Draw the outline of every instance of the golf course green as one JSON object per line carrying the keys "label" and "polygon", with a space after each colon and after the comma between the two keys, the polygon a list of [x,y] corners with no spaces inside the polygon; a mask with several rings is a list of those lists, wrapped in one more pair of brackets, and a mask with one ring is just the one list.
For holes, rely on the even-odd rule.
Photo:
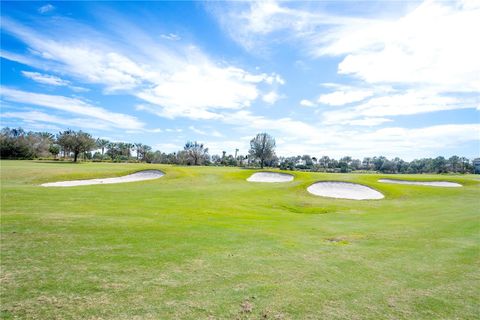
{"label": "golf course green", "polygon": [[[246,180],[255,170],[227,167],[190,167],[146,164],[82,163],[2,161],[1,168],[1,319],[478,319],[480,310],[479,296],[480,288],[480,181],[473,175],[423,175],[333,174],[288,171],[295,179],[285,183],[251,183]],[[362,184],[381,192],[386,198],[378,200],[346,200],[313,196],[306,188],[316,181],[341,181]],[[141,170],[160,170],[166,174],[159,179],[126,183],[58,188],[41,187],[41,183],[122,176]],[[381,178],[430,181],[449,181],[463,184],[458,188],[450,188],[380,183]]]}

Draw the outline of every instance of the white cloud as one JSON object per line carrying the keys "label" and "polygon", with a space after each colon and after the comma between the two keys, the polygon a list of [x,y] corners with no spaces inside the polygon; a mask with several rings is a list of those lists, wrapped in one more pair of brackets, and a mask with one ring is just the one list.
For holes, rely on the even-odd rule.
{"label": "white cloud", "polygon": [[[27,28],[7,18],[2,20],[2,29],[24,42],[28,48],[24,54],[1,52],[2,57],[31,66],[46,73],[37,73],[36,78],[54,85],[64,80],[49,74],[68,75],[69,81],[101,85],[107,93],[129,94],[143,101],[136,109],[169,118],[214,119],[228,126],[229,132],[247,136],[266,131],[274,135],[279,143],[277,153],[287,155],[302,154],[342,156],[348,154],[355,156],[376,155],[421,157],[480,139],[478,124],[429,126],[414,129],[391,127],[374,130],[372,126],[387,125],[397,116],[464,108],[478,108],[478,102],[469,95],[455,95],[454,91],[477,92],[479,85],[478,50],[473,31],[479,23],[472,18],[478,16],[478,7],[459,4],[429,2],[403,17],[383,20],[333,16],[320,11],[299,9],[307,4],[268,1],[251,3],[228,3],[235,7],[250,7],[245,11],[227,13],[223,22],[239,43],[255,51],[266,41],[276,44],[293,43],[304,54],[302,61],[327,55],[340,58],[338,72],[345,77],[354,77],[356,86],[329,85],[331,92],[321,95],[318,102],[338,108],[316,108],[314,112],[321,112],[321,126],[313,118],[303,122],[292,115],[278,118],[256,115],[252,107],[255,101],[275,102],[279,98],[278,87],[287,83],[280,75],[216,60],[199,49],[181,42],[163,41],[159,38],[175,40],[173,34],[151,35],[120,19],[107,24],[113,28],[102,33],[102,26],[95,30],[69,19],[60,19],[50,28]],[[77,98],[39,94],[6,88],[2,90],[2,99],[68,112],[79,118],[67,119],[43,113],[7,113],[8,117],[35,124],[33,118],[46,123],[58,121],[87,121],[121,129],[125,132],[161,132],[179,139],[191,131],[221,138],[220,133],[197,122],[184,132],[179,128],[145,129],[144,124],[135,117],[109,111]],[[248,139],[211,141],[207,146],[220,151],[237,145],[248,150]],[[182,144],[170,143],[156,146],[163,151],[178,151]],[[303,99],[299,104],[308,107],[317,106],[317,101]],[[468,22],[473,28],[467,30]],[[379,89],[392,86],[389,90]]]}
{"label": "white cloud", "polygon": [[393,120],[385,118],[370,117],[366,117],[366,118],[359,119],[346,121],[347,124],[361,126],[375,126],[386,123],[386,122],[390,122]]}
{"label": "white cloud", "polygon": [[[315,126],[305,122],[286,117],[277,119],[254,115],[250,111],[242,110],[224,116],[222,121],[227,124],[242,124],[235,129],[241,134],[245,134],[247,138],[258,132],[267,132],[273,135],[278,142],[277,153],[281,155],[296,155],[300,154],[323,155],[338,157],[349,155],[357,157],[380,155],[391,157],[399,156],[408,159],[437,155],[447,150],[455,148],[469,142],[480,142],[480,124],[454,124],[431,126],[416,128],[389,127],[372,130],[368,127],[384,123],[388,123],[390,119],[378,117],[365,117],[342,120],[352,127],[345,127],[341,125],[331,125]],[[220,143],[219,148],[229,145]]]}
{"label": "white cloud", "polygon": [[[218,10],[212,6],[211,8],[215,16],[223,27],[232,38],[246,49],[252,51],[257,52],[263,49],[262,46],[266,37],[273,38],[272,34],[277,36],[274,42],[290,40],[295,37],[304,37],[314,31],[317,27],[330,24],[341,24],[348,23],[353,19],[345,17],[333,17],[318,11],[317,12],[290,8],[277,1],[269,0],[271,1],[245,2],[231,3],[229,10]],[[294,35],[282,33],[274,34],[279,31],[289,31]]]}
{"label": "white cloud", "polygon": [[[408,91],[400,93],[392,93],[388,95],[383,95],[375,97],[363,103],[350,107],[332,111],[323,112],[322,116],[324,124],[355,124],[362,123],[359,118],[368,118],[373,119],[388,116],[392,117],[397,116],[413,115],[432,112],[461,109],[475,108],[474,102],[468,99],[442,95],[430,91],[420,90],[418,91]],[[376,124],[380,124],[387,121],[381,121]],[[370,123],[372,126],[375,121]]]}
{"label": "white cloud", "polygon": [[[40,58],[48,62],[49,68],[60,71],[84,82],[104,85],[107,93],[127,92],[149,103],[148,111],[160,116],[169,118],[184,117],[195,119],[211,119],[218,118],[218,111],[224,109],[241,109],[247,107],[260,96],[260,86],[284,85],[284,79],[276,73],[265,73],[255,74],[231,65],[214,61],[194,46],[186,46],[166,47],[155,41],[147,34],[133,27],[120,25],[122,32],[120,36],[138,45],[125,47],[105,35],[78,24],[73,28],[66,28],[61,37],[56,33],[45,32],[41,34],[6,17],[2,26],[5,30],[23,41],[31,48],[30,52],[36,59]],[[88,37],[83,38],[85,33]]]}
{"label": "white cloud", "polygon": [[[359,140],[367,144],[370,140],[370,146],[373,142],[377,143],[377,147],[383,148],[391,153],[395,148],[402,149],[404,153],[411,153],[412,150],[417,150],[417,152],[423,152],[419,150],[426,149],[441,150],[444,148],[454,147],[467,141],[479,141],[480,133],[480,125],[476,124],[449,124],[447,125],[439,125],[412,129],[391,127],[380,129],[374,132],[364,134],[359,137]],[[388,147],[394,144],[393,150]]]}
{"label": "white cloud", "polygon": [[76,86],[69,86],[70,89],[75,92],[80,93],[84,92],[88,92],[91,90],[89,89],[84,87]]}
{"label": "white cloud", "polygon": [[224,137],[224,135],[220,132],[216,130],[212,129],[210,134],[211,136],[221,138],[219,137]]}
{"label": "white cloud", "polygon": [[201,135],[206,135],[209,134],[205,131],[198,129],[193,126],[189,126],[189,129],[194,132]]}
{"label": "white cloud", "polygon": [[267,80],[267,83],[271,84],[276,82],[277,83],[281,85],[283,85],[287,82],[279,75],[274,73],[269,78],[273,80]]}
{"label": "white cloud", "polygon": [[325,12],[321,9],[294,9],[292,3],[271,1],[234,5],[225,15],[217,14],[217,17],[230,35],[245,47],[257,50],[259,43],[289,41],[295,44],[302,43],[305,51],[317,57],[328,55],[344,57],[338,67],[339,73],[356,77],[373,84],[384,83],[434,86],[445,91],[465,91],[476,92],[480,91],[480,58],[480,44],[477,33],[480,28],[480,6],[471,4],[476,1],[433,1],[427,0],[403,16],[386,19],[337,16]]}
{"label": "white cloud", "polygon": [[47,5],[41,6],[42,7],[38,8],[38,12],[42,14],[44,14],[52,11],[56,8],[54,6],[50,4],[45,4]]}
{"label": "white cloud", "polygon": [[282,135],[296,137],[302,137],[315,136],[319,133],[315,127],[304,122],[287,117],[277,119],[273,119],[262,116],[255,115],[246,110],[242,110],[232,113],[224,114],[220,120],[227,124],[240,125],[241,129],[249,133],[255,132],[268,131],[281,133]]}
{"label": "white cloud", "polygon": [[43,74],[37,72],[21,71],[22,75],[35,81],[39,83],[57,86],[66,86],[70,84],[69,81],[61,79],[61,78],[51,75]]}
{"label": "white cloud", "polygon": [[351,90],[349,91],[338,91],[326,94],[320,95],[317,101],[320,103],[336,106],[344,105],[349,103],[361,101],[373,95],[373,92],[365,90]]}
{"label": "white cloud", "polygon": [[382,155],[393,158],[398,156],[408,160],[416,158],[444,155],[448,155],[450,151],[469,142],[480,142],[480,124],[448,124],[411,129],[396,127],[384,128],[373,131],[343,130],[331,127],[323,133],[324,137],[319,136],[304,140],[287,141],[281,144],[278,149],[279,153],[287,155],[308,154],[315,156],[327,155],[339,158],[348,155],[355,157],[375,156]]}
{"label": "white cloud", "polygon": [[[439,87],[444,90],[455,91],[480,91],[480,80],[478,76],[480,69],[480,43],[474,40],[480,27],[480,8],[469,8],[461,4],[452,4],[445,2],[426,1],[408,15],[394,21],[372,21],[366,25],[346,26],[333,32],[332,41],[321,48],[319,53],[348,54],[339,66],[339,73],[353,75],[371,83],[388,82],[392,83],[423,84]],[[347,43],[355,40],[353,47]]]}
{"label": "white cloud", "polygon": [[77,86],[73,86],[70,81],[62,79],[56,76],[52,75],[44,74],[36,72],[22,71],[22,75],[36,82],[43,84],[51,85],[56,86],[66,86],[68,87],[75,92],[87,92],[90,90],[88,89],[83,87]]}
{"label": "white cloud", "polygon": [[199,129],[194,126],[189,126],[189,129],[195,133],[206,136],[221,137],[223,137],[223,135],[218,131],[214,129],[210,128],[203,130]]}
{"label": "white cloud", "polygon": [[213,111],[220,109],[240,109],[248,106],[258,97],[259,93],[254,83],[245,79],[248,73],[241,69],[232,67],[221,68],[202,58],[196,65],[188,65],[184,68],[157,80],[155,88],[142,90],[136,95],[151,104],[153,109],[157,110],[157,114],[168,118],[185,117],[196,119],[209,119],[218,118],[218,114]]}
{"label": "white cloud", "polygon": [[305,99],[304,99],[300,101],[300,105],[306,107],[315,107],[316,105],[316,104],[309,100]]}
{"label": "white cloud", "polygon": [[430,112],[466,108],[471,108],[471,104],[464,104],[462,100],[455,97],[438,95],[434,93],[418,91],[410,91],[400,94],[392,94],[387,96],[375,97],[366,102],[355,107],[355,110],[366,116],[385,116],[410,115]]}
{"label": "white cloud", "polygon": [[77,114],[91,118],[101,120],[110,126],[122,129],[142,129],[145,125],[134,117],[126,114],[111,112],[103,108],[97,107],[79,99],[56,95],[51,95],[28,92],[2,87],[0,93],[3,99],[13,102],[22,103],[54,109],[70,113]]}
{"label": "white cloud", "polygon": [[183,149],[183,145],[182,144],[168,143],[159,143],[161,144],[156,144],[153,148],[162,152],[168,153],[172,152],[176,152],[181,149]]}
{"label": "white cloud", "polygon": [[161,38],[173,41],[177,41],[182,39],[181,38],[179,35],[172,33],[168,33],[170,34],[160,34]]}
{"label": "white cloud", "polygon": [[[43,132],[47,131],[54,132],[59,132],[63,130],[64,130],[64,128],[51,124],[44,123],[40,122],[25,122],[21,124],[21,126],[26,132],[31,131],[38,131]],[[10,125],[7,125],[5,121],[4,123],[5,125],[14,127],[15,126],[19,126],[19,122],[16,118],[14,123]]]}
{"label": "white cloud", "polygon": [[[157,76],[152,72],[150,72],[145,64],[138,64],[124,55],[116,52],[115,48],[107,46],[110,42],[99,34],[92,35],[92,31],[88,28],[81,25],[76,25],[77,30],[68,26],[62,26],[64,30],[60,38],[57,33],[52,34],[47,30],[41,34],[32,29],[19,24],[6,17],[3,22],[3,28],[27,44],[34,60],[42,59],[48,68],[58,70],[77,78],[85,82],[105,85],[108,92],[132,89],[141,84],[143,80]],[[29,56],[21,62],[28,63]],[[43,66],[36,63],[37,68]]]}
{"label": "white cloud", "polygon": [[28,56],[21,54],[13,53],[2,49],[1,51],[0,49],[0,57],[8,60],[31,66],[37,68],[47,68],[48,70],[48,63],[46,63],[37,57]]}
{"label": "white cloud", "polygon": [[282,98],[282,96],[277,93],[277,92],[273,90],[263,95],[262,98],[263,101],[269,104],[275,104],[278,100]]}
{"label": "white cloud", "polygon": [[29,111],[27,112],[6,112],[1,114],[1,118],[12,118],[21,120],[30,126],[34,125],[38,127],[41,127],[40,123],[52,123],[58,125],[54,128],[67,127],[73,127],[78,128],[83,130],[88,129],[95,129],[93,130],[102,129],[104,130],[109,128],[109,124],[104,122],[89,118],[69,118],[61,117],[53,115],[38,111]]}

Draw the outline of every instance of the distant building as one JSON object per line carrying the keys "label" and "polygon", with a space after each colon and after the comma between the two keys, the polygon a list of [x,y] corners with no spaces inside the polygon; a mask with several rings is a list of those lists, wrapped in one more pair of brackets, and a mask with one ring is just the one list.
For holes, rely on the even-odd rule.
{"label": "distant building", "polygon": [[480,174],[480,158],[477,158],[473,160],[474,172],[476,174]]}
{"label": "distant building", "polygon": [[303,166],[307,165],[306,164],[306,160],[300,159],[298,160],[297,160],[295,165],[298,166],[298,165]]}

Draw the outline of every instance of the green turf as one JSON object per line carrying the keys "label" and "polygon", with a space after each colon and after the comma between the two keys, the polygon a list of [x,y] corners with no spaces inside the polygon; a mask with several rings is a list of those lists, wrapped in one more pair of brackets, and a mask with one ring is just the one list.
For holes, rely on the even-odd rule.
{"label": "green turf", "polygon": [[[363,319],[478,319],[480,314],[479,293],[480,182],[476,176],[392,176],[388,177],[455,181],[464,184],[463,188],[439,188],[424,186],[381,184],[378,179],[388,175],[296,173],[294,182],[275,184],[250,183],[245,180],[253,171],[236,168],[199,167],[179,167],[162,165],[89,163],[41,163],[30,161],[1,161],[1,317],[5,319]],[[306,192],[306,186],[318,180],[352,181],[370,186],[385,194],[386,199],[369,201],[340,200],[316,197]],[[157,180],[120,184],[59,188],[38,187],[40,183],[71,179],[118,176],[145,168],[163,170],[167,175]]]}

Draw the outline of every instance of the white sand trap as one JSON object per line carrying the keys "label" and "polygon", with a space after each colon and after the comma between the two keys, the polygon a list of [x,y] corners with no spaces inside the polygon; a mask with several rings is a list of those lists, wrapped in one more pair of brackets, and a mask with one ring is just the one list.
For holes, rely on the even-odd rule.
{"label": "white sand trap", "polygon": [[426,181],[422,182],[423,181],[412,181],[402,180],[384,179],[380,179],[379,182],[386,183],[396,184],[415,185],[421,185],[439,187],[462,187],[462,185],[457,183],[442,181],[429,181],[431,182]]}
{"label": "white sand trap", "polygon": [[158,170],[145,170],[137,172],[125,176],[110,178],[106,178],[83,180],[76,180],[47,183],[42,184],[41,186],[48,187],[66,187],[79,186],[101,184],[110,184],[132,182],[148,180],[156,179],[164,176],[164,173]]}
{"label": "white sand trap", "polygon": [[252,182],[264,182],[271,183],[282,182],[286,182],[293,181],[294,179],[293,175],[283,173],[265,172],[259,172],[252,174],[247,180],[247,181]]}
{"label": "white sand trap", "polygon": [[315,195],[320,196],[326,197],[359,200],[376,199],[380,199],[385,198],[383,194],[369,187],[358,184],[343,182],[317,182],[308,187],[307,191]]}

